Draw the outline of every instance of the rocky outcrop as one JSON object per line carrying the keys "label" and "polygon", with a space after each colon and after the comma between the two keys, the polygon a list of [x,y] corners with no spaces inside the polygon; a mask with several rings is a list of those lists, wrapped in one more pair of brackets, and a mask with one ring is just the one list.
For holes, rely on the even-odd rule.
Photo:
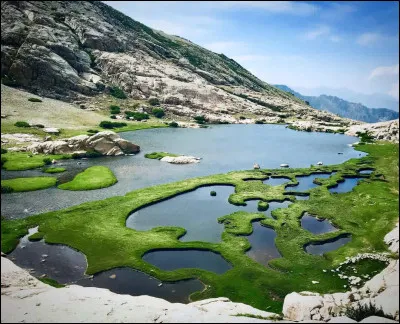
{"label": "rocky outcrop", "polygon": [[[392,316],[397,322],[399,318],[399,260],[392,260],[384,270],[365,283],[363,287],[358,289],[353,287],[351,291],[344,293],[338,293],[321,295],[317,293],[309,292],[294,292],[286,296],[284,301],[283,312],[284,316],[290,320],[297,321],[305,321],[316,320],[329,321],[335,317],[344,316],[347,308],[357,309],[362,305],[373,305],[377,309],[381,309],[387,315]],[[389,246],[390,250],[395,253],[399,254],[399,223],[396,228],[385,236],[385,241]]]}
{"label": "rocky outcrop", "polygon": [[43,153],[41,154],[83,154],[87,152],[96,152],[102,155],[113,156],[128,154],[134,154],[140,152],[140,147],[124,139],[120,138],[120,136],[114,132],[110,131],[102,131],[91,136],[87,135],[80,135],[62,140],[39,142],[41,143],[34,143],[25,149],[35,154]]}
{"label": "rocky outcrop", "polygon": [[163,157],[160,161],[166,162],[174,164],[184,164],[199,163],[201,159],[197,157],[191,156],[186,156],[182,155],[182,156],[173,157],[171,156],[167,156]]}
{"label": "rocky outcrop", "polygon": [[378,140],[388,141],[396,143],[399,143],[399,119],[395,120],[369,124],[353,125],[347,130],[345,134],[351,136],[357,136],[357,133],[363,133],[367,132],[373,137]]}

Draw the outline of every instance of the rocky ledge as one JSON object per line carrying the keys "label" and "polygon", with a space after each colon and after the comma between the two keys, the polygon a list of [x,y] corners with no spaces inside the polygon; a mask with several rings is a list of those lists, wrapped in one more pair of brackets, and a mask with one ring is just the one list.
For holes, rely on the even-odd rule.
{"label": "rocky ledge", "polygon": [[35,154],[73,154],[84,155],[89,152],[94,152],[108,156],[117,156],[127,154],[134,154],[140,152],[140,147],[124,139],[120,138],[120,136],[114,132],[110,131],[102,131],[91,136],[87,135],[80,135],[62,140],[37,142],[30,145],[25,149]]}
{"label": "rocky ledge", "polygon": [[391,141],[389,142],[399,143],[399,119],[394,120],[383,122],[357,125],[353,125],[349,127],[345,134],[351,136],[357,136],[357,132],[363,133],[367,132],[373,137],[378,140]]}

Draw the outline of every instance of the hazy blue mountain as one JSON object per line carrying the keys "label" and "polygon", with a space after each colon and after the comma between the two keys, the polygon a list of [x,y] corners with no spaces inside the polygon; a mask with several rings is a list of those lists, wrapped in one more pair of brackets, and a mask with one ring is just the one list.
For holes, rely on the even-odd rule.
{"label": "hazy blue mountain", "polygon": [[313,107],[319,110],[325,110],[343,117],[354,119],[371,123],[391,120],[399,118],[399,113],[395,111],[385,108],[369,108],[361,104],[347,101],[335,96],[324,95],[314,96],[305,96],[293,90],[285,85],[273,85],[277,88],[287,92],[291,93],[298,98],[308,102]]}

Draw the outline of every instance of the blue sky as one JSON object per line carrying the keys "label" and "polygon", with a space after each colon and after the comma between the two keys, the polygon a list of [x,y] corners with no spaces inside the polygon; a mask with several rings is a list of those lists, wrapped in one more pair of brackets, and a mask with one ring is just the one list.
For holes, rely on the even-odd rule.
{"label": "blue sky", "polygon": [[222,53],[234,59],[261,79],[271,84],[285,84],[296,89],[302,89],[303,93],[315,91],[319,88],[332,89],[345,89],[366,94],[378,93],[390,96],[398,101],[399,94],[399,5],[398,1],[384,2],[294,2],[287,1],[265,2],[240,1],[208,2],[173,1],[169,2],[143,1],[104,1],[108,4],[131,17],[153,28],[186,38],[217,53]]}

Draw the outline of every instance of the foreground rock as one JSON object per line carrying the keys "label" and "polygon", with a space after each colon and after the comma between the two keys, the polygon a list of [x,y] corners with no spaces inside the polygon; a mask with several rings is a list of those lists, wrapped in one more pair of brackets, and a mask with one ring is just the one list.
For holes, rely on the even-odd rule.
{"label": "foreground rock", "polygon": [[83,155],[88,152],[96,152],[102,155],[113,156],[138,153],[140,151],[140,147],[124,139],[120,138],[120,136],[114,132],[110,131],[102,131],[91,136],[87,135],[80,135],[66,139],[53,141],[47,141],[39,143],[35,143],[27,147],[27,150],[35,154],[41,153],[44,154],[74,154]]}
{"label": "foreground rock", "polygon": [[182,155],[184,156],[171,157],[173,156],[167,156],[163,157],[160,161],[166,162],[174,164],[185,164],[198,163],[200,162],[200,158],[192,156],[186,156]]}
{"label": "foreground rock", "polygon": [[[284,317],[294,321],[302,321],[317,320],[330,321],[333,317],[344,316],[348,308],[356,309],[363,305],[372,305],[377,309],[381,309],[387,315],[392,316],[397,322],[399,319],[399,260],[392,260],[386,268],[367,282],[362,288],[358,289],[354,288],[350,291],[345,293],[338,293],[321,295],[317,293],[309,292],[292,293],[286,296],[284,302],[283,311]],[[399,254],[399,223],[396,228],[385,236],[385,243],[389,245],[389,249],[395,253]],[[364,319],[363,322],[376,323],[375,319]],[[385,318],[385,322],[395,322]]]}
{"label": "foreground rock", "polygon": [[378,140],[391,141],[389,142],[399,143],[399,119],[395,120],[369,124],[354,125],[350,126],[348,130],[347,130],[345,134],[351,136],[357,136],[357,132],[363,133],[367,132],[376,139]]}

